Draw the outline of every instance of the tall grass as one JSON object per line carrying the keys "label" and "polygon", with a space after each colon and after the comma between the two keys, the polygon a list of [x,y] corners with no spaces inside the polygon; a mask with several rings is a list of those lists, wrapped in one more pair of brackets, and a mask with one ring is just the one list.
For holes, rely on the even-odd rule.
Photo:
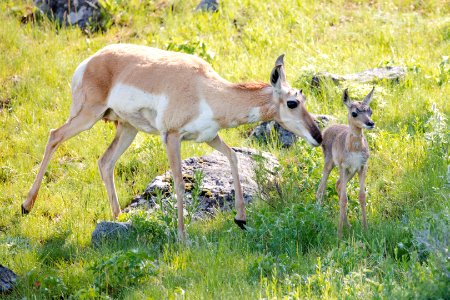
{"label": "tall grass", "polygon": [[[113,24],[106,33],[83,34],[78,28],[60,28],[50,21],[21,24],[17,12],[32,2],[7,0],[0,3],[0,199],[0,264],[7,266],[19,275],[17,287],[7,298],[140,299],[180,299],[331,298],[446,299],[450,293],[448,249],[450,180],[448,151],[450,102],[449,98],[450,8],[447,1],[236,1],[222,1],[219,13],[192,13],[197,1],[159,1],[155,2],[110,0]],[[98,220],[109,220],[111,215],[106,193],[98,174],[96,162],[113,138],[114,127],[100,122],[91,129],[64,143],[53,157],[32,214],[22,218],[19,209],[37,172],[50,129],[60,126],[68,116],[70,104],[70,81],[77,64],[103,46],[117,42],[128,42],[193,53],[209,61],[220,75],[231,81],[267,80],[275,58],[284,52],[288,81],[298,88],[303,88],[308,99],[307,106],[311,112],[334,115],[339,122],[346,122],[345,111],[340,99],[344,86],[328,84],[320,92],[308,86],[310,75],[316,72],[351,73],[378,66],[400,65],[407,69],[407,76],[398,83],[377,82],[373,104],[374,118],[378,129],[366,134],[371,151],[367,181],[369,231],[361,229],[356,182],[349,183],[349,217],[352,227],[340,242],[336,237],[338,206],[335,184],[337,172],[331,174],[324,203],[320,208],[314,198],[323,166],[321,149],[312,149],[301,140],[290,149],[280,149],[277,144],[261,145],[247,139],[251,126],[223,131],[224,140],[234,146],[250,146],[274,153],[281,163],[278,189],[261,182],[261,189],[270,199],[258,201],[248,207],[249,230],[243,233],[232,223],[233,213],[219,213],[215,219],[188,223],[190,245],[184,246],[174,242],[175,214],[157,212],[152,216],[123,214],[122,220],[132,219],[137,226],[132,238],[94,248],[90,243],[91,234]],[[153,177],[169,169],[159,137],[140,135],[116,165],[116,183],[121,207],[125,207],[135,195],[141,193]],[[185,143],[182,148],[182,158],[208,153],[211,149],[204,145]],[[367,93],[371,86],[350,84],[355,95]]]}

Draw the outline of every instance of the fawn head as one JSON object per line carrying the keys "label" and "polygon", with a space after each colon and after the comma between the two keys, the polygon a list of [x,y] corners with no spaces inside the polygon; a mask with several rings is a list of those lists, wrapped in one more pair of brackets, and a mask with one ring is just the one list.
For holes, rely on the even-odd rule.
{"label": "fawn head", "polygon": [[313,118],[307,110],[305,106],[306,99],[301,90],[297,90],[293,88],[287,83],[284,69],[283,54],[277,60],[271,74],[270,81],[273,88],[273,98],[277,105],[277,114],[275,119],[281,126],[299,136],[304,138],[307,142],[313,146],[319,146],[322,141],[322,136],[318,126]]}
{"label": "fawn head", "polygon": [[343,95],[343,101],[348,111],[348,119],[349,125],[352,125],[358,128],[371,129],[375,128],[375,123],[371,120],[372,111],[369,105],[372,100],[374,89],[374,87],[369,94],[365,97],[363,101],[353,102],[350,99],[348,93],[348,89],[345,89]]}

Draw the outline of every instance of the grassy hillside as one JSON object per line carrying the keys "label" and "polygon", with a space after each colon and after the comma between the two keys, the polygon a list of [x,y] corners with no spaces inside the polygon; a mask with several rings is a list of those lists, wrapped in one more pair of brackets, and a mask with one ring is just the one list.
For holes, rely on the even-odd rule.
{"label": "grassy hillside", "polygon": [[[19,277],[16,290],[5,298],[43,299],[47,298],[100,299],[182,299],[329,298],[448,299],[450,294],[449,229],[450,171],[449,167],[450,63],[450,4],[447,0],[431,1],[396,0],[392,1],[299,1],[223,0],[218,14],[192,13],[198,1],[129,1],[109,0],[112,26],[104,33],[83,34],[78,28],[59,28],[49,21],[21,23],[20,19],[28,2],[7,0],[0,3],[0,251],[0,263],[15,271]],[[248,207],[249,232],[242,232],[232,223],[234,213],[223,213],[213,220],[189,223],[187,229],[191,243],[185,247],[174,242],[175,212],[159,212],[151,217],[122,215],[121,220],[133,219],[138,229],[132,239],[94,249],[89,242],[97,221],[111,219],[107,195],[97,170],[97,160],[113,139],[113,125],[101,123],[63,144],[52,158],[33,212],[24,218],[20,214],[20,207],[36,175],[50,129],[60,126],[69,115],[71,77],[77,65],[101,47],[118,41],[193,52],[209,61],[219,74],[231,81],[268,80],[274,61],[279,54],[284,53],[288,81],[307,95],[309,112],[335,115],[339,122],[346,122],[346,111],[340,99],[343,87],[328,83],[321,92],[310,88],[308,78],[316,72],[352,73],[379,66],[400,65],[408,69],[406,78],[398,83],[378,82],[372,106],[377,129],[366,134],[371,150],[367,182],[369,231],[361,230],[356,180],[349,185],[349,218],[352,226],[341,241],[337,239],[338,202],[335,187],[337,171],[330,176],[326,199],[320,208],[314,201],[323,166],[322,152],[301,141],[289,149],[280,149],[276,144],[258,145],[247,139],[251,125],[221,132],[225,141],[234,146],[250,146],[274,153],[281,162],[280,178],[281,192],[269,189],[270,200],[257,202]],[[159,137],[140,134],[118,163],[116,169],[116,184],[121,207],[126,207],[154,176],[169,169]],[[211,152],[206,145],[183,143],[182,158]],[[365,95],[372,86],[350,84],[351,96]]]}

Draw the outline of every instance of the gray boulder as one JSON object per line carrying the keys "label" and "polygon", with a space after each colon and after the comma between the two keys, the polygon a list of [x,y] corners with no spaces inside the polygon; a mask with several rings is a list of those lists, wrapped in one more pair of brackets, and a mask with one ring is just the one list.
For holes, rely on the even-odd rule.
{"label": "gray boulder", "polygon": [[362,72],[351,74],[340,75],[326,72],[322,72],[317,74],[312,77],[311,84],[313,86],[319,87],[322,81],[328,79],[332,80],[334,83],[338,84],[344,81],[350,81],[362,83],[375,83],[381,80],[385,80],[397,82],[404,78],[406,74],[406,70],[404,67],[396,66],[388,66],[390,67],[385,67],[369,69]]}
{"label": "gray boulder", "polygon": [[255,127],[250,136],[261,142],[266,143],[270,141],[278,140],[282,147],[286,148],[289,147],[297,141],[299,137],[293,133],[283,128],[280,124],[275,121],[271,121],[267,122],[263,122],[256,127]]}
{"label": "gray boulder", "polygon": [[16,275],[13,271],[7,268],[2,265],[0,265],[0,294],[5,294],[10,292],[13,290],[16,283],[17,276]]}
{"label": "gray boulder", "polygon": [[[224,210],[231,210],[234,206],[234,187],[229,164],[228,159],[218,151],[214,151],[209,155],[185,159],[182,163],[182,169],[183,177],[186,183],[185,206],[194,211],[193,218],[198,219],[212,216],[217,209]],[[258,185],[255,179],[255,168],[259,168],[263,172],[265,172],[265,179],[275,176],[274,172],[279,164],[276,158],[271,154],[247,148],[233,148],[237,155],[239,162],[239,170],[245,203],[251,202],[258,193]],[[159,209],[163,204],[163,208],[171,203],[174,203],[173,194],[172,179],[170,171],[164,174],[156,177],[147,187],[143,194],[135,198],[129,206],[124,210],[128,212],[141,208],[150,210]]]}
{"label": "gray boulder", "polygon": [[66,26],[71,25],[76,25],[83,29],[87,27],[90,24],[96,23],[101,19],[100,8],[97,0],[74,0],[70,1],[64,0],[35,0],[35,5],[45,14],[51,19],[53,19]]}
{"label": "gray boulder", "polygon": [[91,242],[94,246],[98,246],[105,242],[116,240],[129,236],[132,230],[131,223],[123,222],[115,222],[103,221],[98,223],[92,235]]}
{"label": "gray boulder", "polygon": [[[283,128],[280,124],[275,121],[271,121],[267,122],[263,122],[256,126],[250,135],[250,137],[254,138],[260,142],[267,143],[271,141],[276,140],[280,143],[283,148],[287,148],[293,145],[300,138],[293,133]],[[335,119],[334,117],[326,115],[315,115],[314,117],[316,122],[320,128],[324,128],[330,121]]]}

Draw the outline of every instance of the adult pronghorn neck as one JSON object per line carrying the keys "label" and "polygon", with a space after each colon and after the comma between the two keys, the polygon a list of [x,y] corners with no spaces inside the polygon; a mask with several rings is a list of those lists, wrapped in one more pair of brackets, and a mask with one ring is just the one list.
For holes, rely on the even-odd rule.
{"label": "adult pronghorn neck", "polygon": [[239,125],[261,121],[270,120],[275,117],[277,110],[276,106],[272,99],[273,95],[273,88],[268,84],[261,82],[251,82],[247,83],[229,83],[217,94],[218,98],[215,105],[217,109],[213,110],[222,127],[234,127]]}

